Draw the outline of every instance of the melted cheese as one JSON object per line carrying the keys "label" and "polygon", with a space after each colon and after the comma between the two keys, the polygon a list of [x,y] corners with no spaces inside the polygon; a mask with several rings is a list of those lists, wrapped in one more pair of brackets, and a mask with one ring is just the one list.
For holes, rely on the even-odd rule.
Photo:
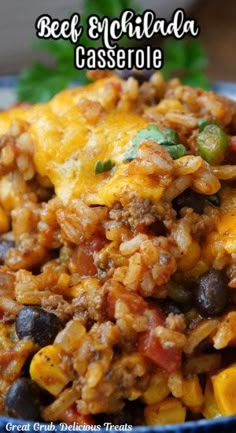
{"label": "melted cheese", "polygon": [[[53,98],[49,103],[37,105],[27,109],[18,107],[5,112],[0,113],[0,134],[6,133],[12,121],[19,118],[30,123],[29,131],[34,141],[34,161],[36,169],[42,176],[48,176],[55,187],[56,192],[65,204],[70,198],[81,197],[88,205],[97,204],[111,206],[114,202],[119,200],[125,191],[134,191],[141,197],[151,199],[153,203],[158,203],[163,193],[163,188],[154,177],[137,174],[127,174],[127,164],[123,160],[132,143],[132,139],[139,130],[147,126],[148,121],[135,111],[135,101],[131,107],[128,103],[121,106],[116,102],[121,98],[123,82],[117,77],[101,80],[88,86],[64,91]],[[208,263],[212,263],[217,256],[220,244],[228,255],[236,254],[236,197],[231,189],[224,188],[221,208],[215,222],[215,226],[210,231],[202,247],[203,255]],[[97,117],[90,119],[84,113],[84,99],[97,103],[101,109]],[[95,167],[97,161],[105,161],[110,159],[115,163],[115,167],[111,171],[95,175]],[[10,207],[14,208],[14,196]],[[7,184],[5,180],[4,187],[5,192]]]}
{"label": "melted cheese", "polygon": [[[57,195],[66,203],[71,197],[81,197],[89,204],[100,204],[111,205],[120,195],[124,191],[136,191],[142,197],[147,197],[158,202],[164,189],[150,178],[138,175],[127,175],[126,170],[127,164],[123,163],[124,157],[131,145],[132,139],[139,130],[147,125],[148,121],[128,107],[121,109],[113,107],[117,104],[112,104],[112,96],[114,100],[121,91],[122,81],[115,76],[81,88],[67,90],[54,97],[48,104],[40,104],[28,109],[15,108],[0,115],[0,133],[6,132],[11,122],[15,118],[23,119],[30,123],[29,131],[32,136],[35,148],[34,159],[36,169],[42,176],[48,176],[55,187]],[[96,122],[89,122],[84,116],[80,106],[85,99],[98,102],[104,107],[104,113],[101,114]],[[105,161],[110,159],[115,163],[115,167],[112,171],[96,175],[95,168],[97,161]]]}

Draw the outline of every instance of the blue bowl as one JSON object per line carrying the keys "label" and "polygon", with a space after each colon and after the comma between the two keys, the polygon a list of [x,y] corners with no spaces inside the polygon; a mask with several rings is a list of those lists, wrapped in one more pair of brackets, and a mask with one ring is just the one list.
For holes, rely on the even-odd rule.
{"label": "blue bowl", "polygon": [[[187,422],[183,424],[179,424],[163,426],[141,427],[135,427],[131,430],[135,433],[236,433],[236,416],[234,417],[220,417],[213,420],[202,420],[191,422]],[[0,433],[24,431],[33,432],[57,432],[59,433],[64,431],[77,432],[82,430],[76,429],[63,428],[58,424],[35,423],[31,422],[18,420],[6,417],[0,417]],[[222,95],[236,99],[236,83],[216,82],[213,85],[213,90]],[[8,89],[12,97],[14,98],[14,91],[17,79],[15,76],[5,76],[0,78],[0,96],[1,94],[1,89]],[[109,432],[110,430],[104,428],[99,431],[102,433]]]}

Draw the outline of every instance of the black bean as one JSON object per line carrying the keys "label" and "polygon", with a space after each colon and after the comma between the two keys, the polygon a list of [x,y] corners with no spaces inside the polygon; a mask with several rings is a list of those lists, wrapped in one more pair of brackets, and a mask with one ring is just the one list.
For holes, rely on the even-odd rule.
{"label": "black bean", "polygon": [[16,318],[15,324],[17,336],[21,339],[26,338],[31,339],[42,347],[52,343],[56,336],[63,326],[61,322],[55,314],[46,311],[40,307],[36,306],[26,306],[21,309]]}
{"label": "black bean", "polygon": [[178,305],[177,305],[173,302],[166,299],[167,300],[160,301],[160,303],[159,304],[163,312],[167,315],[171,313],[176,314],[181,314],[182,312],[179,307]]}
{"label": "black bean", "polygon": [[200,277],[197,282],[195,293],[195,301],[198,308],[201,314],[206,317],[210,316],[215,316],[222,313],[225,309],[228,303],[229,297],[229,290],[226,278],[222,272],[217,270],[211,270]]}
{"label": "black bean", "polygon": [[133,425],[133,417],[132,413],[124,408],[123,410],[122,410],[118,413],[116,413],[110,416],[110,420],[109,421],[113,423],[111,424],[118,425],[123,425],[128,424]]}
{"label": "black bean", "polygon": [[5,399],[5,408],[8,415],[15,418],[26,420],[30,420],[37,421],[40,417],[40,407],[36,385],[30,379],[26,378],[19,378],[12,384],[7,393]]}
{"label": "black bean", "polygon": [[97,424],[111,423],[114,425],[121,425],[123,426],[127,424],[128,425],[142,425],[144,421],[143,418],[143,403],[139,401],[135,400],[137,401],[127,402],[126,405],[119,411],[120,412],[108,414],[110,413],[104,413],[96,415],[95,414],[95,419]]}
{"label": "black bean", "polygon": [[184,207],[189,207],[193,209],[196,213],[201,214],[203,213],[206,202],[205,196],[204,196],[200,194],[196,193],[190,189],[188,189],[184,191],[184,192],[174,199],[172,203],[173,207],[177,212],[179,214],[180,210]]}
{"label": "black bean", "polygon": [[167,232],[167,230],[163,222],[162,221],[157,219],[155,222],[148,226],[148,229],[156,236],[166,236]]}
{"label": "black bean", "polygon": [[221,350],[222,360],[222,367],[226,367],[234,363],[235,363],[235,347],[226,347],[226,348]]}
{"label": "black bean", "polygon": [[12,241],[5,239],[1,238],[3,239],[0,239],[0,264],[4,264],[6,257],[6,255],[9,249],[15,247],[15,245],[14,241]]}
{"label": "black bean", "polygon": [[135,78],[138,82],[140,84],[141,84],[146,81],[149,81],[150,78],[154,72],[153,70],[144,69],[142,70],[133,70],[123,69],[125,70],[118,71],[118,73],[122,79],[126,80],[131,77]]}

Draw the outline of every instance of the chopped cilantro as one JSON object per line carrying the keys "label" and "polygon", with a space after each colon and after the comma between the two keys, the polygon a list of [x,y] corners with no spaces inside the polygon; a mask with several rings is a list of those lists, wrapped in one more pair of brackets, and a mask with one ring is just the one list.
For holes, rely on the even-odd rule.
{"label": "chopped cilantro", "polygon": [[133,139],[131,148],[124,158],[127,161],[135,160],[137,148],[139,147],[140,143],[144,141],[151,140],[156,142],[161,145],[166,149],[173,159],[176,159],[184,155],[185,155],[186,149],[182,144],[178,144],[178,136],[176,132],[170,128],[166,128],[162,130],[156,125],[149,125],[148,127],[139,131]]}
{"label": "chopped cilantro", "polygon": [[[169,144],[178,144],[178,135],[176,131],[170,128],[165,128],[162,132],[165,138],[166,138],[166,142]],[[163,144],[162,142],[161,144]]]}
{"label": "chopped cilantro", "polygon": [[99,174],[104,172],[109,171],[115,166],[115,163],[110,160],[105,160],[107,161],[97,161],[96,165],[95,166],[95,174]]}
{"label": "chopped cilantro", "polygon": [[181,144],[171,145],[164,144],[163,147],[165,148],[172,158],[173,159],[177,159],[185,155],[186,154],[186,150],[185,146]]}

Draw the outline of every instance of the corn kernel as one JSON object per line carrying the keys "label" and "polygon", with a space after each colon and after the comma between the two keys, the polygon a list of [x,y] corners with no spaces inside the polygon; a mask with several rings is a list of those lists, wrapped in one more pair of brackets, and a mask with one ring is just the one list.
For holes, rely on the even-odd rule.
{"label": "corn kernel", "polygon": [[45,389],[50,393],[56,397],[61,391],[72,379],[71,375],[65,372],[61,364],[60,350],[57,346],[53,345],[49,345],[44,347],[35,354],[31,362],[30,367],[30,375],[32,379],[40,386]]}
{"label": "corn kernel", "polygon": [[225,249],[229,254],[233,254],[236,253],[236,211],[234,210],[229,211],[231,212],[227,212],[223,215],[222,215],[218,224],[218,231],[220,239],[223,243]]}
{"label": "corn kernel", "polygon": [[212,232],[207,236],[203,246],[202,249],[202,256],[205,262],[209,264],[209,265],[213,263],[215,259],[218,255],[218,251],[217,250],[219,241],[219,237],[217,233],[218,232]]}
{"label": "corn kernel", "polygon": [[148,405],[156,403],[158,403],[163,400],[169,395],[170,391],[169,387],[168,386],[168,374],[166,371],[158,370],[152,377],[148,388],[143,394],[142,398]]}
{"label": "corn kernel", "polygon": [[64,295],[62,294],[67,295],[68,291],[68,287],[70,282],[70,275],[66,273],[61,273],[61,274],[58,279],[57,284],[57,293]]}
{"label": "corn kernel", "polygon": [[155,404],[147,406],[144,410],[145,421],[147,425],[161,425],[170,424],[181,423],[185,421],[186,413],[186,409],[179,400],[173,398],[169,398],[160,403]]}
{"label": "corn kernel", "polygon": [[204,402],[204,398],[197,374],[193,376],[189,378],[185,378],[183,381],[183,391],[182,400],[184,404],[188,407],[193,408],[197,410],[202,406]]}
{"label": "corn kernel", "polygon": [[200,258],[201,254],[201,250],[199,244],[195,241],[193,241],[190,245],[186,254],[185,253],[178,262],[178,270],[184,272],[182,271],[187,271],[193,268],[197,263]]}
{"label": "corn kernel", "polygon": [[236,385],[236,364],[233,365],[223,370],[217,374],[212,377],[212,381],[214,394],[217,405],[220,411],[224,415],[232,415],[236,414],[236,391],[235,393]]}
{"label": "corn kernel", "polygon": [[220,412],[218,407],[214,396],[212,384],[210,379],[208,379],[206,384],[204,396],[205,399],[203,408],[202,413],[205,418],[210,419],[222,416],[222,413]]}

